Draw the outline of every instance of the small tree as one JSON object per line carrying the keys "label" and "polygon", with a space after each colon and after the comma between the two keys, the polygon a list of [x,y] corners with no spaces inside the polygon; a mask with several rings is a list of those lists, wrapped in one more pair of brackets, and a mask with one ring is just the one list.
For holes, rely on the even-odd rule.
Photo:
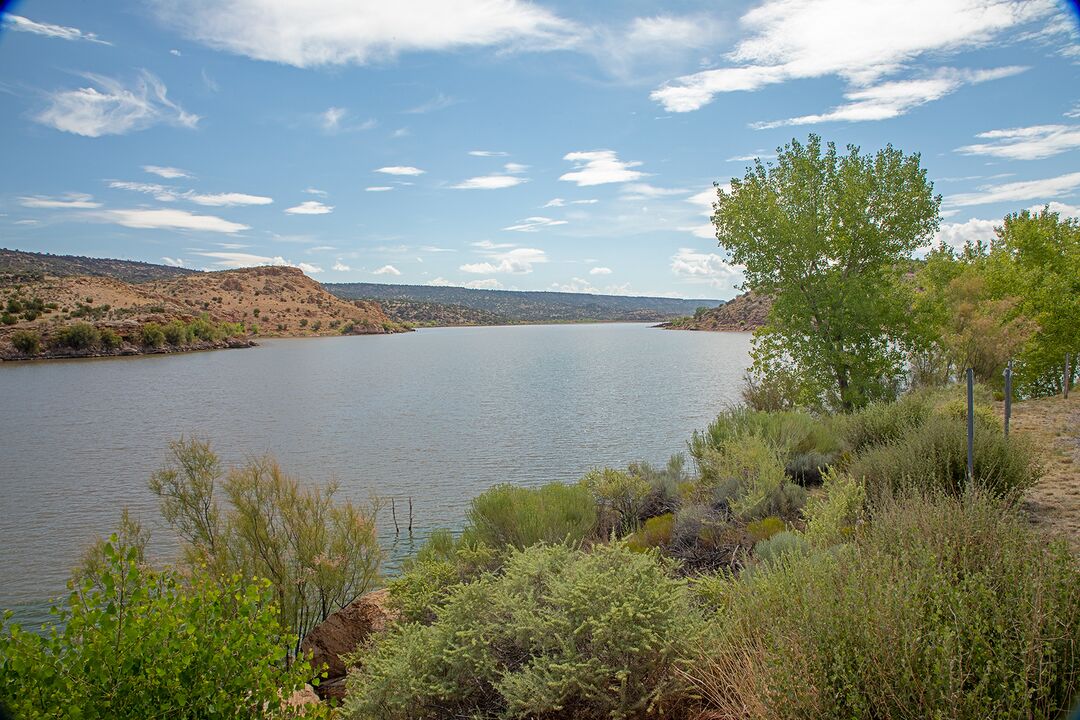
{"label": "small tree", "polygon": [[40,337],[37,332],[29,330],[21,330],[13,333],[11,340],[15,348],[20,352],[27,355],[33,355],[38,353],[40,349]]}
{"label": "small tree", "polygon": [[743,179],[732,179],[730,194],[718,188],[713,219],[720,246],[729,251],[734,261],[744,265],[748,286],[774,298],[767,325],[755,332],[752,375],[759,377],[780,373],[795,380],[798,404],[835,407],[848,411],[894,393],[903,365],[902,346],[911,339],[912,322],[910,290],[899,281],[900,263],[937,231],[940,196],[934,196],[918,154],[908,156],[890,145],[870,157],[852,145],[842,157],[832,142],[823,147],[819,137],[811,134],[805,146],[797,141],[779,149],[776,163],[767,166],[758,159]]}

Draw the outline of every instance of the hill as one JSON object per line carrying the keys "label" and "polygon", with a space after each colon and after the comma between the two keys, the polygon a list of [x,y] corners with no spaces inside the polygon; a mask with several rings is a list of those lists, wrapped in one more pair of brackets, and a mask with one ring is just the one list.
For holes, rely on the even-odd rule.
{"label": "hill", "polygon": [[389,299],[375,300],[392,321],[418,326],[443,327],[511,324],[511,320],[503,316],[482,310],[455,304],[444,304],[405,300]]}
{"label": "hill", "polygon": [[[134,284],[104,276],[63,276],[27,274],[0,275],[0,359],[19,359],[29,356],[60,357],[168,352],[249,345],[252,337],[351,334],[379,334],[403,331],[407,328],[389,319],[376,302],[348,302],[330,294],[296,267],[260,267],[216,272],[191,273],[172,279]],[[20,353],[13,344],[17,334],[38,338],[40,351]],[[69,330],[79,324],[85,337],[66,340]],[[149,327],[164,331],[166,340],[154,340]]]}
{"label": "hill", "polygon": [[717,307],[702,311],[696,312],[694,316],[678,318],[657,326],[669,329],[712,331],[751,331],[765,324],[772,302],[771,298],[751,291],[738,296],[732,300]]}
{"label": "hill", "polygon": [[129,283],[140,283],[173,278],[192,274],[197,271],[145,262],[29,252],[0,248],[0,274],[12,274],[32,276],[68,276],[79,275],[115,278]]}
{"label": "hill", "polygon": [[[635,322],[654,322],[692,313],[700,306],[717,304],[719,300],[693,300],[640,296],[624,296],[538,291],[483,290],[455,287],[380,284],[374,283],[328,283],[323,286],[330,292],[342,298],[398,302],[396,312],[405,312],[407,307],[404,303],[423,303],[431,305],[454,305],[491,314],[482,324],[545,322],[624,321]],[[417,313],[417,322],[423,322]]]}

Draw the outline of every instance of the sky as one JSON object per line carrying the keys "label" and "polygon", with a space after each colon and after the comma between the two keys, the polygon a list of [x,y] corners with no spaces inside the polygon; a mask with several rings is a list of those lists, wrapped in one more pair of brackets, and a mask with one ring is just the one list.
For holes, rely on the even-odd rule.
{"label": "sky", "polygon": [[1006,213],[1047,204],[1064,215],[1080,215],[1080,26],[1074,6],[1059,0],[797,0],[565,3],[512,0],[109,0],[27,0],[5,6],[0,32],[0,246],[32,251],[123,258],[212,270],[263,264],[292,264],[322,282],[380,282],[727,299],[737,294],[743,276],[718,246],[709,219],[716,182],[723,188],[757,156],[768,162],[779,146],[812,133],[871,152],[888,144],[918,154],[943,202],[939,240],[955,245],[990,237]]}

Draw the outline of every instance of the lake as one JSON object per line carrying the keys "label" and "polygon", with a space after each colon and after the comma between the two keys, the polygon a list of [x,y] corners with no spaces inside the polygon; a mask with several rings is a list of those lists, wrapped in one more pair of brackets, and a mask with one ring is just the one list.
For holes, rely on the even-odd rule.
{"label": "lake", "polygon": [[460,526],[471,497],[501,481],[530,486],[555,480],[573,482],[594,466],[623,466],[636,459],[662,464],[673,453],[683,451],[689,435],[738,399],[742,375],[749,363],[750,334],[664,331],[638,323],[425,329],[404,335],[265,340],[254,349],[140,357],[0,364],[0,499],[0,608],[12,608],[27,625],[42,621],[48,598],[62,593],[71,567],[94,537],[110,533],[125,506],[153,530],[152,556],[166,560],[176,548],[170,530],[161,521],[145,480],[166,461],[167,443],[183,434],[207,437],[227,465],[269,450],[289,473],[311,480],[338,479],[342,495],[362,500],[372,495],[396,498],[399,521],[406,517],[408,497],[413,499],[414,537],[395,535],[388,508],[380,518],[379,535],[388,552],[390,571],[432,528]]}

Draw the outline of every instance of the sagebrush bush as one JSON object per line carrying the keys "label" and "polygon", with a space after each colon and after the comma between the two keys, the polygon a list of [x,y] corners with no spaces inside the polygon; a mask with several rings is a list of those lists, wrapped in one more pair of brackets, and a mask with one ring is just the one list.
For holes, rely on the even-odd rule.
{"label": "sagebrush bush", "polygon": [[595,500],[598,516],[600,533],[605,536],[614,530],[620,537],[637,530],[653,491],[653,487],[645,478],[640,475],[609,468],[592,470],[584,476],[580,483]]}
{"label": "sagebrush bush", "polygon": [[700,619],[691,606],[685,583],[676,579],[654,553],[637,553],[619,544],[598,546],[591,552],[541,545],[512,553],[502,574],[489,574],[455,589],[430,626],[401,622],[364,655],[360,670],[350,675],[342,717],[422,720],[465,717],[617,719],[670,715],[688,700],[681,672],[683,649],[701,633]]}
{"label": "sagebrush bush", "polygon": [[467,516],[478,542],[497,549],[512,547],[522,549],[539,542],[577,544],[592,533],[596,528],[597,513],[594,501],[588,490],[584,486],[552,483],[536,488],[528,488],[505,484],[496,486],[474,498]]}
{"label": "sagebrush bush", "polygon": [[122,343],[122,338],[118,333],[110,328],[103,328],[100,332],[100,343],[103,348],[111,350],[119,348]]}
{"label": "sagebrush bush", "polygon": [[1080,685],[1080,567],[1062,542],[1048,542],[1010,507],[980,491],[970,491],[959,497],[936,494],[881,502],[873,522],[850,543],[804,555],[789,553],[735,580],[724,576],[698,586],[698,595],[716,611],[713,638],[702,645],[702,656],[691,672],[713,710],[722,715],[752,718],[832,718],[839,717],[980,719],[984,718],[1063,718]]}
{"label": "sagebrush bush", "polygon": [[821,492],[809,498],[803,510],[803,515],[806,522],[805,534],[808,540],[814,543],[825,546],[845,541],[853,537],[856,528],[866,517],[866,493],[863,482],[849,474],[837,471],[832,471],[826,475]]}
{"label": "sagebrush bush", "polygon": [[92,324],[81,322],[62,328],[56,335],[56,343],[62,346],[78,350],[87,349],[99,345],[101,338],[100,333]]}
{"label": "sagebrush bush", "polygon": [[188,344],[192,341],[192,335],[188,326],[182,321],[178,319],[174,319],[167,324],[161,329],[164,334],[165,343],[175,346],[180,346]]}
{"label": "sagebrush bush", "polygon": [[780,518],[775,516],[771,516],[747,524],[747,530],[751,536],[755,541],[765,540],[786,529],[786,523]]}
{"label": "sagebrush bush", "polygon": [[164,344],[166,340],[164,332],[162,328],[158,323],[148,322],[140,329],[140,338],[142,345],[152,348],[157,348]]}
{"label": "sagebrush bush", "polygon": [[809,552],[809,544],[803,534],[787,530],[784,530],[754,544],[754,554],[763,563],[773,562],[788,554],[804,554]]}
{"label": "sagebrush bush", "polygon": [[887,444],[895,441],[910,431],[922,425],[929,417],[933,409],[929,393],[923,392],[916,392],[903,395],[894,402],[885,402],[873,403],[847,416],[841,423],[844,438],[851,450],[857,453],[873,446]]}
{"label": "sagebrush bush", "polygon": [[149,570],[136,562],[137,547],[129,547],[122,556],[115,548],[116,536],[102,546],[96,582],[88,577],[82,584],[73,584],[70,596],[57,608],[55,621],[40,634],[23,632],[17,625],[6,624],[0,635],[0,699],[18,718],[82,718],[88,720],[141,720],[154,717],[199,718],[286,718],[281,701],[316,674],[304,658],[287,664],[269,581],[247,582],[237,576],[214,579],[200,573],[187,577]]}
{"label": "sagebrush bush", "polygon": [[391,605],[405,621],[431,622],[436,611],[459,584],[473,580],[483,572],[497,569],[501,565],[502,554],[477,540],[474,531],[468,529],[457,538],[448,530],[435,530],[415,556],[405,561],[402,574],[388,582]]}
{"label": "sagebrush bush", "polygon": [[41,346],[41,340],[40,336],[36,331],[28,330],[20,330],[13,333],[11,337],[11,341],[16,350],[26,355],[33,355],[39,353]]}
{"label": "sagebrush bush", "polygon": [[671,512],[666,514],[653,517],[646,520],[640,529],[627,538],[626,543],[631,550],[642,551],[648,548],[661,548],[667,546],[671,541],[674,522],[674,516]]}
{"label": "sagebrush bush", "polygon": [[[910,430],[892,443],[871,447],[857,457],[850,468],[851,475],[864,481],[871,498],[905,488],[939,489],[956,494],[967,484],[967,428],[964,419],[935,413],[920,426]],[[1030,444],[1023,436],[1015,434],[1006,439],[999,425],[976,422],[974,439],[974,480],[977,485],[994,494],[1003,496],[1025,490],[1033,485],[1042,472]]]}
{"label": "sagebrush bush", "polygon": [[706,448],[699,464],[701,475],[701,490],[709,491],[715,503],[727,507],[735,517],[749,521],[772,515],[787,517],[796,514],[805,502],[806,490],[790,482],[774,449],[765,439],[757,435],[745,435],[726,440],[716,449]]}

